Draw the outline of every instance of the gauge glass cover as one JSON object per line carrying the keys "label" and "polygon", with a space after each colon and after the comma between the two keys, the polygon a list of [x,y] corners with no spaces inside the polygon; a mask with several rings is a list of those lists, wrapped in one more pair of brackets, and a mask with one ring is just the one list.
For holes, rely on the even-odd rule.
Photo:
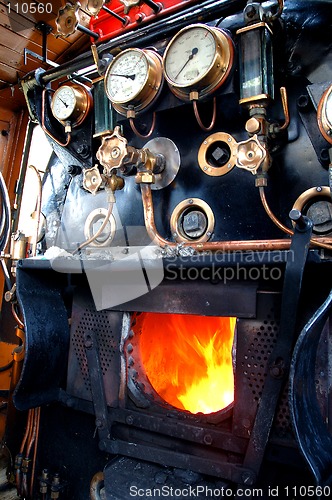
{"label": "gauge glass cover", "polygon": [[72,88],[68,86],[64,86],[57,90],[53,97],[52,106],[53,113],[56,118],[63,121],[69,119],[75,109],[76,103],[76,99],[75,94]]}
{"label": "gauge glass cover", "polygon": [[165,75],[167,79],[170,83],[175,84],[179,87],[187,87],[202,79],[207,73],[213,64],[216,51],[216,42],[212,32],[204,27],[196,26],[184,31],[171,42],[165,55],[164,65]]}
{"label": "gauge glass cover", "polygon": [[112,102],[120,104],[124,104],[133,100],[141,91],[147,81],[148,73],[148,63],[144,52],[138,49],[128,49],[116,57],[112,62],[105,76],[105,86],[107,95]]}

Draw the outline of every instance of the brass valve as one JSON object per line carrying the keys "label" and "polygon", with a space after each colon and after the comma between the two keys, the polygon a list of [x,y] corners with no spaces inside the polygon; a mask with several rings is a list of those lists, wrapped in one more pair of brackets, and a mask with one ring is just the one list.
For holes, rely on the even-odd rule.
{"label": "brass valve", "polygon": [[245,141],[239,142],[237,145],[237,157],[236,166],[243,169],[247,170],[253,174],[253,175],[257,174],[258,169],[262,166],[262,171],[267,171],[270,165],[270,158],[266,149],[262,145],[258,139],[257,134]]}
{"label": "brass valve", "polygon": [[76,30],[80,20],[79,15],[80,4],[78,2],[74,5],[66,2],[65,6],[60,8],[57,17],[55,21],[57,29],[58,36],[68,37],[73,34]]}
{"label": "brass valve", "polygon": [[128,167],[133,166],[137,168],[136,182],[140,183],[144,182],[149,183],[154,183],[154,174],[159,174],[165,169],[165,157],[161,154],[153,154],[148,148],[138,149],[128,145],[127,140],[121,134],[118,125],[111,135],[102,137],[102,143],[96,155],[100,163],[104,168],[104,176],[111,177],[116,169],[124,170]]}
{"label": "brass valve", "polygon": [[127,14],[128,14],[130,9],[140,4],[141,2],[141,0],[120,0],[120,1],[124,6],[124,13]]}
{"label": "brass valve", "polygon": [[126,139],[120,134],[120,129],[117,125],[114,130],[112,134],[102,137],[102,143],[97,152],[96,156],[100,163],[104,168],[104,175],[111,175],[113,169],[119,168],[123,166],[129,154],[128,143]]}

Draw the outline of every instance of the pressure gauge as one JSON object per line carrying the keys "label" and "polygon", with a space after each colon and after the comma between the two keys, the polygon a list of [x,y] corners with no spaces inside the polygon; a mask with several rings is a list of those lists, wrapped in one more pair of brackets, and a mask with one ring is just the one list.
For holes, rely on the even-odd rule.
{"label": "pressure gauge", "polygon": [[63,85],[56,90],[52,98],[51,107],[53,115],[58,121],[64,125],[68,122],[70,122],[72,127],[80,125],[86,117],[92,105],[92,97],[90,91],[84,86],[74,84],[72,85]]}
{"label": "pressure gauge", "polygon": [[162,64],[162,60],[159,54],[152,50],[146,49],[130,48],[120,53],[113,59],[106,72],[105,77],[105,91],[113,106],[120,114],[126,115],[131,105],[136,113],[144,109],[151,104],[158,95],[163,81]]}
{"label": "pressure gauge", "polygon": [[317,111],[317,118],[319,127],[322,134],[325,139],[332,145],[332,85],[330,85],[323,94],[319,103]]}
{"label": "pressure gauge", "polygon": [[163,67],[165,78],[170,87],[171,91],[178,97],[184,100],[189,100],[204,97],[210,94],[218,88],[226,79],[233,65],[234,53],[233,43],[229,35],[224,31],[220,29],[201,24],[193,24],[182,29],[171,39],[165,51],[163,61]]}

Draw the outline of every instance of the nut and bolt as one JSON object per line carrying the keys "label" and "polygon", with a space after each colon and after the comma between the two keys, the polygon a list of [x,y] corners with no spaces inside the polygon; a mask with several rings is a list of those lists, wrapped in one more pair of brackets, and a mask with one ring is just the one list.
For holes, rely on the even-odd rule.
{"label": "nut and bolt", "polygon": [[204,444],[209,445],[211,445],[213,441],[212,436],[209,434],[205,434],[203,438]]}

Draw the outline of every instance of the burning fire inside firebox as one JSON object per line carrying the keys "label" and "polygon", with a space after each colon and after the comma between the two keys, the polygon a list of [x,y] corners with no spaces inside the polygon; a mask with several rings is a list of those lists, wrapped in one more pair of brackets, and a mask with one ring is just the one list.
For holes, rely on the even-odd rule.
{"label": "burning fire inside firebox", "polygon": [[192,315],[148,313],[141,313],[136,316],[132,326],[134,333],[139,335],[141,359],[145,373],[152,387],[164,401],[179,409],[188,411],[195,414],[200,412],[206,414],[222,410],[231,404],[234,400],[234,385],[233,358],[232,354],[236,322],[236,318],[230,317],[207,317]]}

